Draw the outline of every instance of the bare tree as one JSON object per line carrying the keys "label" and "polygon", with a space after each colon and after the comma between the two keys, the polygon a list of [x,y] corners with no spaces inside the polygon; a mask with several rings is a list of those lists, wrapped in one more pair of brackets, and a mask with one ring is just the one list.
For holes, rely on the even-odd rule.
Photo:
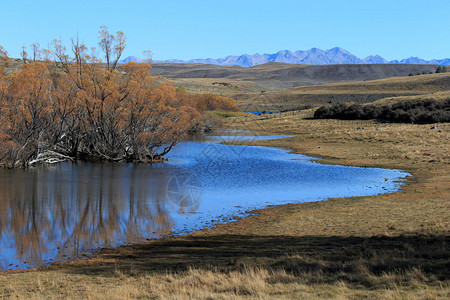
{"label": "bare tree", "polygon": [[119,61],[122,54],[126,46],[126,37],[123,32],[117,31],[115,36],[109,33],[107,26],[101,26],[101,30],[99,32],[99,37],[100,41],[97,43],[100,47],[104,54],[106,65],[106,69],[112,71],[116,69],[118,61]]}

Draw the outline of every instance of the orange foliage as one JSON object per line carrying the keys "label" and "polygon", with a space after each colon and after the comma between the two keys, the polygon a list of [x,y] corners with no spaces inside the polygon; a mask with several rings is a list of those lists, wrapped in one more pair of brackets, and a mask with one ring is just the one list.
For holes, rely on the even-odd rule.
{"label": "orange foliage", "polygon": [[214,110],[231,111],[237,111],[238,109],[237,105],[235,100],[231,98],[220,96],[216,96],[210,93],[206,94],[201,94],[191,95],[182,90],[177,91],[178,98],[196,108],[201,111],[205,111],[209,110],[210,111]]}
{"label": "orange foliage", "polygon": [[[11,167],[21,165],[25,167],[32,161],[49,151],[76,159],[95,159],[119,161],[154,161],[160,159],[189,132],[197,129],[202,122],[202,117],[199,111],[215,109],[228,110],[237,110],[236,103],[232,99],[210,95],[189,95],[175,90],[172,84],[160,82],[148,73],[151,66],[147,63],[128,63],[119,71],[116,67],[125,46],[126,37],[120,31],[115,35],[110,34],[105,27],[101,27],[99,44],[105,55],[106,65],[95,55],[95,48],[90,55],[87,47],[76,39],[72,40],[72,55],[67,54],[66,47],[58,40],[53,41],[51,50],[40,50],[37,44],[32,45],[32,59],[29,59],[24,47],[23,59],[26,63],[17,71],[6,77],[0,71],[0,165]],[[53,62],[49,60],[49,52],[57,59]],[[0,55],[7,52],[0,48]],[[35,60],[43,56],[43,61]]]}

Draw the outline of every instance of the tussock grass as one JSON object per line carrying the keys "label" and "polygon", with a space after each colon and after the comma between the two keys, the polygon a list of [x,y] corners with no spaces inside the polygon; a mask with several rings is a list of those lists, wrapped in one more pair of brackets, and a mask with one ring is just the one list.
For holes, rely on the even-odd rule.
{"label": "tussock grass", "polygon": [[420,101],[429,100],[444,101],[450,98],[450,91],[442,91],[444,92],[439,92],[421,95],[411,96],[388,97],[379,100],[371,103],[371,104],[376,105],[388,105],[396,103],[402,101],[415,101],[419,100]]}
{"label": "tussock grass", "polygon": [[[449,287],[439,286],[432,289],[424,284],[424,276],[418,268],[400,276],[393,273],[387,273],[377,277],[368,273],[367,268],[361,266],[361,276],[370,285],[382,283],[386,288],[380,290],[372,289],[366,290],[362,287],[354,288],[344,280],[329,284],[325,283],[311,284],[311,278],[316,277],[319,282],[326,274],[314,273],[303,273],[297,276],[282,270],[275,271],[258,268],[247,268],[237,271],[226,272],[215,270],[203,270],[191,268],[184,272],[153,275],[143,274],[137,276],[129,274],[125,271],[112,277],[89,276],[83,275],[62,276],[54,272],[29,276],[27,285],[22,282],[16,283],[14,275],[10,275],[10,285],[0,288],[0,296],[4,298],[17,298],[40,299],[55,298],[64,299],[201,299],[292,299],[300,297],[304,299],[320,299],[325,298],[342,299],[366,297],[380,297],[418,299],[425,296],[431,299],[444,299],[450,295]],[[411,278],[411,285],[409,290],[402,289],[400,278],[406,277]],[[0,276],[0,284],[4,280]]]}
{"label": "tussock grass", "polygon": [[[300,297],[304,299],[341,298],[380,297],[418,299],[425,296],[431,299],[443,299],[449,296],[450,292],[448,286],[441,286],[431,287],[426,285],[426,276],[417,268],[404,274],[384,273],[379,276],[372,275],[365,266],[361,265],[357,280],[365,283],[372,288],[366,290],[364,286],[354,287],[345,280],[338,281],[329,284],[320,282],[326,277],[326,273],[312,272],[302,272],[297,275],[283,270],[269,270],[258,268],[245,268],[241,270],[225,272],[212,269],[204,270],[191,268],[183,272],[152,275],[148,274],[133,275],[127,272],[116,272],[115,276],[109,277],[78,275],[63,276],[54,272],[29,276],[27,283],[15,282],[14,274],[9,276],[10,284],[0,288],[0,296],[7,298],[23,298],[36,299],[59,298],[77,299],[81,298],[92,299],[243,299],[292,299]],[[403,278],[409,278],[410,284],[408,291],[402,288]],[[374,284],[382,285],[384,289],[373,289]],[[287,259],[295,261],[295,256]],[[0,285],[4,279],[0,276]]]}
{"label": "tussock grass", "polygon": [[449,90],[450,77],[450,73],[441,73],[418,76],[406,76],[364,81],[306,86],[301,86],[263,93],[256,93],[245,95],[236,95],[235,97],[240,107],[247,107],[248,110],[256,110],[255,107],[259,107],[259,110],[291,110],[304,105],[320,106],[329,103],[350,103],[352,102],[361,104],[384,100],[382,102],[392,103],[393,98],[404,99],[417,99],[415,100],[434,98],[438,99],[447,95]]}

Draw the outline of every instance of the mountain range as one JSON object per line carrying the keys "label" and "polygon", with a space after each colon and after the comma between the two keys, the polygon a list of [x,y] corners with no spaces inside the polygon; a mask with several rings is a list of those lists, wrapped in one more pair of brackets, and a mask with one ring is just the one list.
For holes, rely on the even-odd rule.
{"label": "mountain range", "polygon": [[[301,50],[293,52],[284,49],[273,54],[255,54],[253,55],[245,54],[238,56],[229,56],[222,58],[214,59],[210,58],[204,59],[194,59],[186,61],[174,59],[162,61],[153,61],[164,63],[195,63],[210,64],[226,66],[230,66],[237,65],[243,67],[250,67],[256,65],[272,62],[288,63],[293,64],[326,65],[337,64],[425,64],[450,65],[450,58],[436,60],[434,59],[429,61],[416,57],[412,57],[400,60],[396,60],[388,61],[379,55],[369,56],[363,59],[359,58],[346,50],[338,47],[327,50],[323,50],[316,48],[304,51]],[[144,60],[134,56],[129,56],[120,62],[143,62]]]}

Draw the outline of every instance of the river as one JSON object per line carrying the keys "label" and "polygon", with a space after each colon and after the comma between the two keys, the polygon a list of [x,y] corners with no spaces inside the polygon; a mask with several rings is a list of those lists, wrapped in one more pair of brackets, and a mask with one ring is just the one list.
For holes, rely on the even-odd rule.
{"label": "river", "polygon": [[117,246],[161,237],[170,234],[180,234],[210,227],[221,222],[228,222],[247,215],[249,211],[273,205],[318,201],[339,197],[375,195],[399,190],[407,173],[402,171],[374,168],[362,168],[320,164],[308,156],[292,154],[285,150],[263,147],[218,144],[221,141],[275,137],[209,137],[205,140],[180,143],[170,154],[169,162],[154,164],[108,163],[62,163],[51,165],[42,165],[23,170],[0,169],[0,270],[34,267],[81,257],[103,247]]}

